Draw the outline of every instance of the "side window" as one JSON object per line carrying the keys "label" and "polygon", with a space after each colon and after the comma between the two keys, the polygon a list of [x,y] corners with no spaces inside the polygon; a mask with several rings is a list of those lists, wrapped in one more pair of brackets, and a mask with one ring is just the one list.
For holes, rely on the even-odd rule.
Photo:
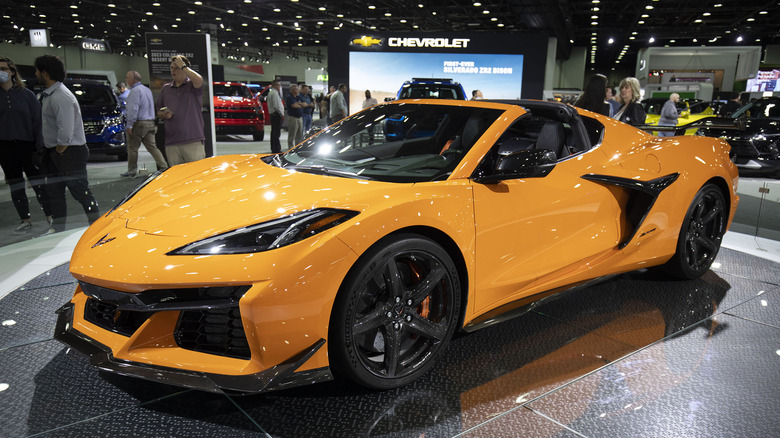
{"label": "side window", "polygon": [[525,116],[517,120],[499,139],[494,147],[499,157],[525,150],[549,150],[555,152],[557,160],[564,158],[572,153],[571,147],[573,136],[571,128],[568,124],[552,118],[533,116]]}
{"label": "side window", "polygon": [[589,117],[581,116],[582,121],[586,131],[589,143],[589,149],[600,144],[603,138],[604,129],[604,125],[594,119]]}

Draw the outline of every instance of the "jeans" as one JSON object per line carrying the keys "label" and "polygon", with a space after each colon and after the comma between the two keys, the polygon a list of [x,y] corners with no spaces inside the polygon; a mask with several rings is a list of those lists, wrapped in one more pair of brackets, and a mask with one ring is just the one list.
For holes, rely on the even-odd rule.
{"label": "jeans", "polygon": [[16,140],[0,140],[0,163],[11,192],[11,200],[21,220],[31,219],[29,203],[26,193],[26,187],[25,174],[28,179],[46,216],[51,216],[48,197],[44,184],[44,177],[40,168],[36,163],[34,157],[36,153],[35,143]]}
{"label": "jeans", "polygon": [[50,202],[53,221],[52,227],[57,231],[65,231],[67,208],[65,193],[66,186],[75,200],[80,203],[86,214],[90,224],[100,217],[97,201],[93,195],[89,186],[86,166],[89,155],[89,151],[86,145],[67,146],[63,153],[58,154],[54,148],[46,148],[44,159],[46,170],[46,186]]}
{"label": "jeans", "polygon": [[280,140],[282,123],[283,119],[283,115],[271,113],[270,117],[271,123],[271,133],[270,144],[272,153],[277,153],[281,152],[281,145]]}
{"label": "jeans", "polygon": [[306,137],[308,132],[311,128],[313,120],[312,114],[304,112],[303,117],[302,115],[303,127],[303,135],[304,139]]}

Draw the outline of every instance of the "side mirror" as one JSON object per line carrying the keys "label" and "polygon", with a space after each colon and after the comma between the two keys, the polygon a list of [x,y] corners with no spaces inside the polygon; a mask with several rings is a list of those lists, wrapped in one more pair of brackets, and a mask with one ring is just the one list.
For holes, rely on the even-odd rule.
{"label": "side mirror", "polygon": [[475,181],[481,183],[494,183],[510,179],[530,178],[543,177],[549,174],[555,166],[557,158],[555,152],[548,150],[529,150],[525,151],[520,151],[504,156],[499,157],[494,170],[493,174],[477,177]]}

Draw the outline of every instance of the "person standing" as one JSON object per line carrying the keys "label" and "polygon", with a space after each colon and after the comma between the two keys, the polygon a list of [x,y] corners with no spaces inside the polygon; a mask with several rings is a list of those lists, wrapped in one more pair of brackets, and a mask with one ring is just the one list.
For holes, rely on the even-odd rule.
{"label": "person standing", "polygon": [[610,105],[611,108],[610,117],[612,117],[619,111],[621,104],[616,100],[617,98],[614,92],[614,88],[608,86],[606,89],[606,95],[607,101]]}
{"label": "person standing", "polygon": [[64,231],[66,223],[67,207],[65,196],[66,186],[74,198],[82,205],[90,225],[100,217],[98,204],[90,189],[86,166],[89,155],[79,104],[72,92],[62,82],[66,76],[64,64],[59,57],[51,55],[43,55],[34,60],[36,79],[47,88],[41,93],[42,119],[42,133],[45,149],[43,161],[46,171],[46,183],[52,216],[52,226],[46,234]]}
{"label": "person standing", "polygon": [[182,55],[171,56],[170,70],[173,81],[163,85],[160,92],[157,116],[165,122],[165,149],[169,166],[205,159],[204,134],[204,123],[201,109],[203,77],[190,67],[190,61]]}
{"label": "person standing", "polygon": [[[672,93],[662,108],[658,124],[664,126],[676,126],[678,121],[679,113],[676,106],[680,99],[679,93]],[[659,131],[658,135],[663,137],[668,136],[674,136],[675,133],[670,131]]]}
{"label": "person standing", "polygon": [[268,110],[270,115],[271,125],[271,133],[270,144],[272,153],[281,153],[281,144],[280,140],[282,123],[284,116],[284,109],[281,97],[281,85],[280,81],[276,79],[272,81],[271,88],[268,93],[267,98]]}
{"label": "person standing", "polygon": [[118,93],[117,97],[121,113],[126,115],[126,105],[130,90],[129,91],[128,85],[124,82],[120,82],[116,85]]}
{"label": "person standing", "polygon": [[302,118],[303,126],[302,130],[304,138],[306,134],[311,128],[313,120],[313,115],[314,109],[316,105],[310,93],[310,87],[303,83],[300,87],[300,100],[304,106],[303,107],[303,114]]}
{"label": "person standing", "polygon": [[605,75],[599,74],[594,74],[589,79],[583,91],[574,104],[574,106],[607,116],[610,116],[611,111],[611,107],[606,101],[607,79]]}
{"label": "person standing", "polygon": [[483,93],[480,91],[482,90],[474,89],[476,90],[472,90],[472,96],[470,100],[479,100],[483,99]]}
{"label": "person standing", "polygon": [[329,114],[333,124],[347,116],[347,106],[345,97],[347,90],[347,84],[341,83],[336,91],[331,96],[329,100]]}
{"label": "person standing", "polygon": [[155,161],[158,170],[166,169],[168,165],[162,153],[156,146],[157,125],[155,119],[154,103],[152,94],[150,89],[141,83],[141,74],[136,71],[127,71],[126,80],[130,88],[126,108],[126,124],[128,159],[128,171],[120,175],[124,177],[135,177],[137,173],[138,152],[142,142]]}
{"label": "person standing", "polygon": [[378,104],[378,103],[377,99],[372,97],[371,94],[370,90],[365,90],[365,96],[367,98],[363,101],[362,105],[362,109],[365,109]]}
{"label": "person standing", "polygon": [[740,100],[740,92],[733,92],[730,97],[730,100],[723,105],[718,111],[718,115],[724,117],[729,117],[742,106]]}
{"label": "person standing", "polygon": [[336,90],[336,87],[331,85],[327,94],[322,97],[320,111],[320,118],[325,118],[328,125],[331,125],[333,122],[330,115],[330,99],[333,94]]}
{"label": "person standing", "polygon": [[32,226],[28,199],[25,192],[26,186],[25,173],[47,218],[52,219],[42,173],[35,161],[35,156],[43,147],[41,112],[41,107],[34,93],[26,88],[24,82],[20,79],[15,65],[10,58],[0,57],[0,163],[11,192],[11,198],[21,222],[13,231],[18,232],[31,232]]}
{"label": "person standing", "polygon": [[646,114],[643,107],[639,102],[640,98],[640,85],[638,79],[631,77],[627,77],[620,81],[619,88],[620,92],[621,106],[618,112],[613,117],[622,122],[632,125],[640,125],[645,124]]}
{"label": "person standing", "polygon": [[288,150],[291,149],[302,141],[303,129],[303,120],[302,122],[304,104],[301,100],[298,85],[296,84],[291,84],[289,88],[290,93],[285,98],[285,102],[287,110],[288,122],[288,138],[287,142],[288,146]]}

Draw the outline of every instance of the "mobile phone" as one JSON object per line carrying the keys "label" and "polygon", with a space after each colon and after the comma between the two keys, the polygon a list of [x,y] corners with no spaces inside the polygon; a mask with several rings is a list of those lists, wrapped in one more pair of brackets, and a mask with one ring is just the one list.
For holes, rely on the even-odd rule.
{"label": "mobile phone", "polygon": [[168,112],[169,111],[168,107],[162,107],[161,106],[160,111],[164,112]]}

